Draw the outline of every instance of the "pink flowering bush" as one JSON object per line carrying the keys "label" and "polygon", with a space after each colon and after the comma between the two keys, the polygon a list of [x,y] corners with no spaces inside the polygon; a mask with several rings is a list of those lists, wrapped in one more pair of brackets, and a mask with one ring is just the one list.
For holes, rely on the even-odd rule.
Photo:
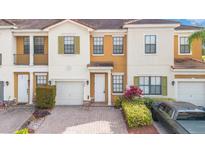
{"label": "pink flowering bush", "polygon": [[127,89],[126,90],[124,96],[125,98],[131,101],[132,100],[136,97],[141,97],[143,93],[143,92],[139,87],[135,86],[131,86]]}

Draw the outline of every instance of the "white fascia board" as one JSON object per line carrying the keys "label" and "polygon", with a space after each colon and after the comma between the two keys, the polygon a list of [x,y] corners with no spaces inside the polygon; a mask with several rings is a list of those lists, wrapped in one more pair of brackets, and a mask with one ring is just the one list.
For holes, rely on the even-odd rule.
{"label": "white fascia board", "polygon": [[48,27],[43,30],[50,31],[48,30],[52,30],[51,29],[56,27],[67,22],[69,22],[82,27],[88,30],[88,31],[92,31],[95,30],[89,27],[74,21],[69,19],[66,19],[62,21]]}
{"label": "white fascia board", "polygon": [[200,74],[198,73],[204,74],[205,73],[205,69],[170,69],[175,73],[187,73],[185,74],[192,73],[197,73]]}
{"label": "white fascia board", "polygon": [[181,25],[179,24],[132,24],[130,25],[124,25],[123,28],[175,28]]}
{"label": "white fascia board", "polygon": [[175,30],[175,34],[184,34],[185,33],[190,34],[201,30]]}
{"label": "white fascia board", "polygon": [[110,71],[114,68],[112,67],[88,67],[88,69],[89,71],[94,73],[101,72],[112,72]]}
{"label": "white fascia board", "polygon": [[14,36],[23,36],[27,35],[36,34],[43,36],[47,36],[48,34],[48,32],[46,31],[35,29],[25,29],[21,30],[12,30]]}
{"label": "white fascia board", "polygon": [[15,26],[0,26],[0,29],[14,29],[18,27]]}

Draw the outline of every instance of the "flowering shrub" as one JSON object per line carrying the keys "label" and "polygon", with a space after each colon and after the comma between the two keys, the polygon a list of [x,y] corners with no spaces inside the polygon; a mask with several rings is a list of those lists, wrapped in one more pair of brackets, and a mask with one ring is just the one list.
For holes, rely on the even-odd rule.
{"label": "flowering shrub", "polygon": [[124,96],[126,99],[131,100],[132,100],[136,97],[142,97],[140,96],[144,93],[143,92],[139,87],[135,86],[131,86],[127,89],[126,90]]}

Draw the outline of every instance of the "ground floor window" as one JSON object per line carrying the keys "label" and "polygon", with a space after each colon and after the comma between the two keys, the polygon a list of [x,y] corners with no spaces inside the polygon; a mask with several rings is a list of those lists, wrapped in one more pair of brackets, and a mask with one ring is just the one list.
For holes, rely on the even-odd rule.
{"label": "ground floor window", "polygon": [[36,78],[36,82],[37,86],[47,85],[47,75],[37,75]]}
{"label": "ground floor window", "polygon": [[162,81],[161,77],[155,76],[141,76],[139,79],[139,87],[143,90],[143,94],[146,95],[161,95],[162,93],[162,83],[161,79]]}
{"label": "ground floor window", "polygon": [[112,80],[113,86],[113,93],[123,93],[123,75],[114,75],[112,76],[113,82]]}

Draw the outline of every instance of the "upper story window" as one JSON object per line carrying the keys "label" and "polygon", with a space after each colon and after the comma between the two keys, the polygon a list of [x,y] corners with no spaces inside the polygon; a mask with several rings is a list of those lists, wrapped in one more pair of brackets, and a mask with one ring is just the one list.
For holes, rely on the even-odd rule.
{"label": "upper story window", "polygon": [[143,94],[146,95],[161,95],[162,93],[162,84],[161,77],[155,76],[142,76],[144,77],[140,77],[139,80],[139,87],[143,90]]}
{"label": "upper story window", "polygon": [[103,48],[103,37],[94,37],[93,49],[93,53],[96,54],[103,54],[104,53]]}
{"label": "upper story window", "polygon": [[156,52],[156,35],[145,35],[145,54],[155,54]]}
{"label": "upper story window", "polygon": [[123,54],[123,37],[113,37],[113,54]]}
{"label": "upper story window", "polygon": [[123,75],[114,75],[112,76],[113,82],[113,93],[123,93]]}
{"label": "upper story window", "polygon": [[30,40],[29,36],[25,36],[27,37],[24,37],[24,54],[29,54],[30,52]]}
{"label": "upper story window", "polygon": [[189,45],[188,37],[180,37],[180,54],[190,54],[190,50]]}
{"label": "upper story window", "polygon": [[75,53],[74,48],[75,50],[74,36],[65,36],[64,39],[64,53],[67,54],[74,54]]}
{"label": "upper story window", "polygon": [[35,36],[34,39],[34,54],[43,54],[44,52],[44,37],[42,36]]}

